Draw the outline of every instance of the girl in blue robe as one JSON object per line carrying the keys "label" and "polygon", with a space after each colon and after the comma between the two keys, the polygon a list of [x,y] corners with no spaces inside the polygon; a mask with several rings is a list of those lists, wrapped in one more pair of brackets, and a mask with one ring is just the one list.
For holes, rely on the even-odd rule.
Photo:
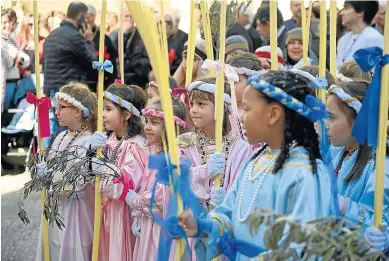
{"label": "girl in blue robe", "polygon": [[340,86],[332,85],[328,91],[329,95],[326,105],[330,116],[326,123],[332,146],[330,147],[331,161],[337,177],[337,185],[339,204],[341,211],[345,218],[354,224],[361,227],[361,233],[373,249],[384,251],[388,249],[389,243],[388,231],[385,231],[389,221],[389,157],[386,158],[386,164],[384,176],[384,191],[383,214],[382,220],[383,227],[382,231],[378,230],[374,227],[374,195],[376,179],[376,148],[371,148],[364,144],[359,144],[357,140],[351,136],[353,126],[358,113],[362,106],[362,100],[369,86],[369,82],[360,81],[344,83]]}
{"label": "girl in blue robe", "polygon": [[[266,73],[262,78],[255,76],[249,78],[250,87],[245,90],[243,97],[243,121],[249,144],[265,142],[267,146],[255,151],[253,155],[228,192],[222,204],[209,213],[206,219],[195,219],[190,212],[184,212],[179,218],[179,223],[189,236],[206,233],[203,224],[211,224],[211,228],[216,228],[216,234],[229,233],[235,240],[244,244],[249,243],[257,249],[265,249],[264,233],[267,228],[263,225],[255,234],[250,233],[248,219],[250,214],[257,208],[268,209],[282,214],[291,216],[301,223],[333,215],[333,188],[330,176],[321,158],[318,141],[318,136],[314,128],[314,122],[325,117],[325,107],[320,100],[314,97],[315,90],[309,80],[292,72],[278,71]],[[209,260],[228,249],[220,249],[219,239],[211,232],[208,236],[208,247],[205,256],[200,258],[198,253],[196,253],[201,260]],[[228,257],[233,260],[244,261],[256,255],[248,252],[247,244]]]}

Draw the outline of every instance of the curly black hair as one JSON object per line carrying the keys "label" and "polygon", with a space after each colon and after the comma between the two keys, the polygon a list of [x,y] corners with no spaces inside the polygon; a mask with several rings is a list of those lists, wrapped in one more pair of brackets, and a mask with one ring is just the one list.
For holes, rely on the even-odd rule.
{"label": "curly black hair", "polygon": [[[139,87],[135,85],[113,84],[106,90],[109,92],[131,103],[134,107],[140,111],[144,108],[147,102],[147,97],[144,91]],[[127,122],[128,130],[128,139],[137,135],[143,134],[143,125],[141,117],[131,116]],[[116,104],[114,104],[123,114],[126,109]]]}
{"label": "curly black hair", "polygon": [[[278,172],[290,155],[290,147],[295,140],[299,146],[303,146],[308,151],[313,174],[317,172],[317,168],[316,159],[322,159],[319,146],[318,135],[314,127],[314,123],[307,118],[292,110],[286,107],[274,99],[262,94],[265,100],[269,103],[279,103],[284,107],[285,115],[285,124],[284,137],[281,148],[281,152],[276,161],[273,173]],[[294,73],[286,71],[272,71],[263,75],[263,80],[281,89],[293,97],[302,102],[305,103],[305,99],[307,95],[315,95],[315,89],[308,79]],[[257,155],[262,151],[261,149]]]}

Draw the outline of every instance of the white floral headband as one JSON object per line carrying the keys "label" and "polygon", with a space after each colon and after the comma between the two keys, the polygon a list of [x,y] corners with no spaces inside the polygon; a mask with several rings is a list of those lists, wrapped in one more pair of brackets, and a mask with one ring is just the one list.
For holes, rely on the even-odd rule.
{"label": "white floral headband", "polygon": [[333,94],[337,96],[342,102],[346,103],[349,107],[353,109],[354,109],[358,114],[362,106],[362,104],[357,98],[353,97],[344,91],[343,88],[340,87],[336,85],[331,85],[331,86],[328,90],[328,94]]}
{"label": "white floral headband", "polygon": [[134,115],[138,117],[140,117],[140,113],[138,109],[133,106],[133,104],[125,100],[124,100],[120,97],[113,94],[107,91],[105,92],[104,93],[104,97],[117,104],[121,107],[126,109]]}
{"label": "white floral headband", "polygon": [[[147,108],[142,110],[142,115],[152,117],[156,117],[162,119],[164,119],[164,113],[161,111],[156,110],[151,108]],[[174,122],[180,126],[185,129],[186,127],[186,122],[182,119],[176,116],[174,116]]]}
{"label": "white floral headband", "polygon": [[60,99],[66,102],[67,102],[73,106],[82,110],[84,118],[85,117],[89,117],[90,115],[89,109],[82,105],[82,103],[78,101],[73,97],[65,93],[61,92],[57,92],[55,95],[55,96],[57,100]]}
{"label": "white floral headband", "polygon": [[238,74],[242,74],[247,76],[248,77],[256,75],[261,76],[267,72],[266,70],[262,70],[258,71],[253,70],[243,67],[232,67],[235,71]]}
{"label": "white floral headband", "polygon": [[[216,87],[216,85],[214,84],[207,83],[200,81],[193,81],[188,87],[188,91],[190,92],[195,88],[202,91],[210,93],[214,95],[215,95]],[[231,99],[231,98],[228,94],[224,93],[224,101],[227,105],[229,112],[232,112]]]}
{"label": "white floral headband", "polygon": [[344,82],[353,82],[353,79],[352,79],[348,77],[347,77],[341,73],[337,73],[336,79],[341,81]]}

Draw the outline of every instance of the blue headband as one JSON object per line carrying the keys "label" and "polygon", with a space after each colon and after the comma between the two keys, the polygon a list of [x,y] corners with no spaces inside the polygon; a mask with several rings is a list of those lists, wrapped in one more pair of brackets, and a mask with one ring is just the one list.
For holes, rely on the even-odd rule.
{"label": "blue headband", "polygon": [[315,88],[316,89],[327,89],[328,85],[328,83],[325,77],[321,77],[317,78],[312,75],[309,73],[308,72],[297,69],[291,69],[290,72],[292,72],[302,76],[308,79]]}
{"label": "blue headband", "polygon": [[[188,91],[190,92],[194,89],[196,89],[213,94],[215,96],[216,86],[215,84],[206,83],[201,81],[193,81],[188,87]],[[228,106],[228,110],[232,113],[231,98],[228,94],[224,93],[224,101]]]}
{"label": "blue headband", "polygon": [[281,89],[269,83],[262,79],[258,76],[251,76],[248,80],[250,85],[254,88],[267,95],[267,96],[276,100],[288,108],[299,113],[301,115],[309,119],[314,122],[327,117],[327,112],[325,106],[321,100],[311,95],[307,95],[305,100],[305,104],[295,98],[291,96]]}
{"label": "blue headband", "polygon": [[127,101],[122,99],[122,98],[111,93],[107,91],[105,91],[104,94],[105,97],[111,101],[117,104],[121,107],[126,109],[134,115],[138,117],[140,117],[140,113],[138,109],[133,106],[133,104]]}

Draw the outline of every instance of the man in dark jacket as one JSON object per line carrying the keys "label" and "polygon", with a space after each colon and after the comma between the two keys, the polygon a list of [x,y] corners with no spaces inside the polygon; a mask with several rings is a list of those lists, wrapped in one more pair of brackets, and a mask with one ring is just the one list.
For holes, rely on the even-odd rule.
{"label": "man in dark jacket", "polygon": [[[254,23],[256,24],[256,28],[262,37],[264,37],[263,42],[263,46],[270,45],[270,6],[266,4],[262,4],[260,8],[258,10],[256,16],[255,14]],[[281,48],[281,49],[285,47],[285,35],[287,31],[284,22],[282,14],[278,8],[277,9],[277,46]]]}
{"label": "man in dark jacket", "polygon": [[[85,22],[85,18],[88,9],[86,5],[80,2],[72,2],[69,6],[67,12],[67,18],[63,20],[59,28],[53,30],[47,38],[44,44],[43,62],[44,74],[44,93],[48,96],[53,96],[62,86],[71,81],[87,82],[87,68],[92,67],[92,61],[97,60],[95,44],[93,41],[94,36],[91,29],[86,26]],[[83,34],[79,33],[82,28]]]}
{"label": "man in dark jacket", "polygon": [[[286,21],[285,22],[286,31],[288,31],[298,27],[302,27],[301,22],[301,1],[299,0],[292,0],[290,3],[290,9],[292,13],[292,18]],[[310,33],[311,45],[310,47],[316,56],[319,56],[319,41],[320,43],[319,34],[320,23],[319,19],[312,17],[310,25]],[[319,7],[319,12],[320,10],[320,5]],[[317,3],[317,0],[316,2],[313,3]],[[313,4],[312,9],[314,6]],[[313,8],[312,11],[314,10]]]}
{"label": "man in dark jacket", "polygon": [[148,82],[148,76],[151,70],[150,60],[149,60],[147,52],[137,28],[134,26],[124,33],[123,37],[124,47],[125,47],[124,52],[124,78],[126,84],[133,84],[137,85],[141,87],[145,87]]}
{"label": "man in dark jacket", "polygon": [[180,16],[178,12],[178,11],[174,14],[175,18],[174,31],[175,40],[176,39],[178,43],[182,46],[181,48],[182,48],[188,40],[188,35],[187,33],[183,31],[178,28],[179,26],[180,20]]}
{"label": "man in dark jacket", "polygon": [[[117,65],[116,67],[117,52],[110,38],[105,34],[104,49],[104,60],[108,60],[112,62],[113,68],[113,73],[104,73],[104,88],[106,88],[110,85],[113,84],[117,75]],[[88,10],[86,18],[86,22],[87,26],[91,28],[94,36],[93,40],[95,44],[96,56],[100,55],[99,54],[100,30],[95,24],[96,12],[95,8],[91,5],[88,5]],[[98,70],[93,69],[90,65],[90,67],[86,67],[87,71],[87,83],[89,87],[92,91],[97,91],[98,74]]]}
{"label": "man in dark jacket", "polygon": [[237,18],[235,23],[227,30],[226,37],[229,37],[235,35],[240,35],[246,38],[249,46],[249,51],[252,53],[263,44],[259,33],[252,27],[254,14],[252,12],[246,4],[242,3],[239,7],[237,14]]}

